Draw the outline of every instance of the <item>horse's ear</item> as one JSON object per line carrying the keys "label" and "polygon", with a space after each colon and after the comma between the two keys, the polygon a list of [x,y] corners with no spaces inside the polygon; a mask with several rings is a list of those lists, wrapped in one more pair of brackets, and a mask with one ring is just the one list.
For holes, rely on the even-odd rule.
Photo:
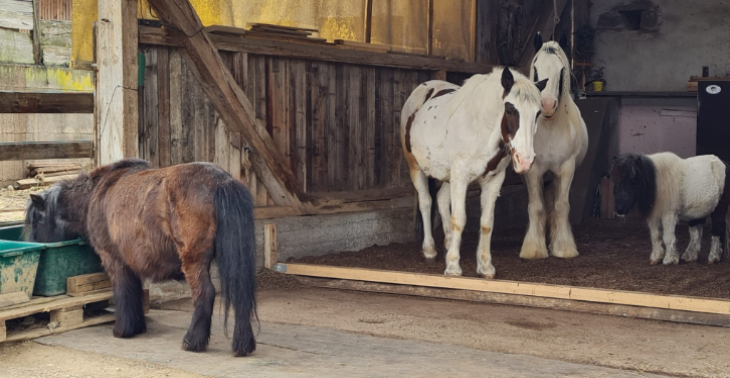
{"label": "horse's ear", "polygon": [[538,31],[535,37],[534,38],[534,45],[535,51],[539,51],[543,44],[543,40],[540,32]]}
{"label": "horse's ear", "polygon": [[501,83],[504,89],[505,93],[509,93],[514,83],[514,78],[511,72],[508,67],[505,67],[501,78]]}
{"label": "horse's ear", "polygon": [[568,44],[567,35],[564,33],[563,32],[559,41],[559,46],[565,51],[567,50]]}
{"label": "horse's ear", "polygon": [[535,84],[540,92],[542,92],[545,88],[548,81],[548,79],[547,78],[535,83]]}
{"label": "horse's ear", "polygon": [[33,194],[30,194],[30,197],[34,205],[38,207],[41,211],[45,210],[46,204],[46,203],[45,199],[41,196]]}

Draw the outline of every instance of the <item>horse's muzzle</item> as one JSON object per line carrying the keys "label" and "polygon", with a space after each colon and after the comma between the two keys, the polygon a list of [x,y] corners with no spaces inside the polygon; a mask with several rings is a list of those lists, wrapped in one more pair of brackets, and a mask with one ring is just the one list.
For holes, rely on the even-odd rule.
{"label": "horse's muzzle", "polygon": [[534,152],[533,154],[525,155],[518,152],[514,152],[513,157],[514,168],[515,172],[519,174],[523,174],[527,172],[531,167],[534,161],[535,156]]}

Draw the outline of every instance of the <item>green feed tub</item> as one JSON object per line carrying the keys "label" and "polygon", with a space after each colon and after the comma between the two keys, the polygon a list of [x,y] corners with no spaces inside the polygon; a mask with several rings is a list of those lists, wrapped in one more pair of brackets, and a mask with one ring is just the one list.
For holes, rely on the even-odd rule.
{"label": "green feed tub", "polygon": [[[33,243],[43,247],[40,257],[33,294],[40,296],[52,296],[65,294],[67,290],[66,283],[68,277],[99,272],[103,271],[100,259],[88,244],[80,239],[53,243]],[[0,228],[0,241],[6,240],[19,241],[21,237],[23,225]]]}
{"label": "green feed tub", "polygon": [[30,300],[32,296],[35,280],[36,280],[41,252],[45,247],[36,243],[28,243],[0,240],[0,294],[7,294],[17,292],[25,292]]}

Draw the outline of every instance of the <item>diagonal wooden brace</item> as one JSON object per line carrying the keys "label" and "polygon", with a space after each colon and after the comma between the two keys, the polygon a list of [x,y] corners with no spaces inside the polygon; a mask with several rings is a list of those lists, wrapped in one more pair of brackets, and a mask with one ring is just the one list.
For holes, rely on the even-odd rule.
{"label": "diagonal wooden brace", "polygon": [[291,206],[300,213],[310,212],[312,199],[301,190],[296,177],[286,161],[277,150],[265,126],[255,116],[252,105],[223,62],[213,42],[205,31],[199,18],[188,0],[148,0],[150,4],[165,25],[173,27],[182,33],[183,46],[181,53],[230,132],[239,132],[249,144],[253,152],[251,157],[252,167],[277,205]]}

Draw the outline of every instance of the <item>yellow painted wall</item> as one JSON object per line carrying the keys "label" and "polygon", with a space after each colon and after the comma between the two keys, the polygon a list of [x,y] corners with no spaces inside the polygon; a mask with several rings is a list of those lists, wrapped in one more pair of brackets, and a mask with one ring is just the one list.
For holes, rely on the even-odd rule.
{"label": "yellow painted wall", "polygon": [[[320,29],[319,37],[330,40],[341,39],[364,42],[366,37],[364,28],[366,0],[190,0],[204,26],[222,25],[246,28],[248,23],[263,23]],[[390,0],[375,3],[373,10],[373,27],[372,42],[402,47],[406,51],[425,53],[427,41],[427,0]],[[473,11],[476,0],[435,0],[437,11],[435,15],[434,50],[449,57],[472,60],[474,17]],[[72,49],[72,68],[93,59],[93,24],[97,17],[97,0],[73,0]],[[157,19],[146,0],[138,0],[138,18]]]}

